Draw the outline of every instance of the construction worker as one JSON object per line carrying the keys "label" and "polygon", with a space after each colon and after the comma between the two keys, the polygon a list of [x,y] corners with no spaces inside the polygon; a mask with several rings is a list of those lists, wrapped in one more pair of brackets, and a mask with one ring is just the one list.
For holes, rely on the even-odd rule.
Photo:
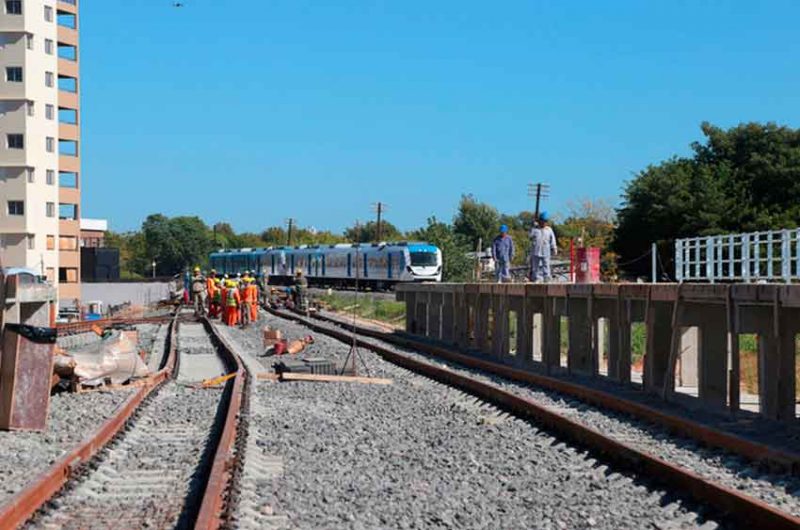
{"label": "construction worker", "polygon": [[515,246],[512,238],[508,233],[508,226],[504,224],[500,226],[500,234],[494,240],[491,247],[492,253],[492,257],[495,263],[495,271],[498,284],[499,283],[511,280],[510,270],[510,266],[515,254]]}
{"label": "construction worker", "polygon": [[227,285],[227,289],[225,303],[225,310],[226,324],[231,327],[236,326],[238,319],[238,313],[241,302],[241,297],[238,289],[234,281],[229,281]]}
{"label": "construction worker", "polygon": [[254,303],[250,298],[250,293],[249,288],[251,279],[246,275],[243,279],[243,284],[240,290],[241,303],[239,308],[240,322],[242,327],[246,327],[251,321],[251,315],[252,317],[251,308]]}
{"label": "construction worker", "polygon": [[213,268],[209,274],[208,278],[206,280],[206,287],[208,308],[208,312],[211,317],[212,315],[212,306],[214,302],[214,295],[216,287],[216,272]]}
{"label": "construction worker", "polygon": [[296,309],[302,312],[306,312],[308,309],[307,297],[308,287],[308,280],[304,277],[302,268],[297,268],[296,270],[293,290],[294,304]]}
{"label": "construction worker", "polygon": [[191,286],[192,298],[194,306],[195,316],[200,317],[205,316],[207,291],[206,280],[203,276],[199,267],[195,267],[193,272],[194,272],[191,282]]}
{"label": "construction worker", "polygon": [[250,279],[250,283],[248,287],[249,298],[251,302],[250,312],[251,310],[250,321],[253,322],[257,322],[258,318],[259,298],[260,297],[258,284],[255,278],[251,277]]}
{"label": "construction worker", "polygon": [[213,293],[209,294],[210,300],[209,313],[211,318],[221,317],[222,313],[223,287],[220,278],[214,278],[213,287]]}
{"label": "construction worker", "polygon": [[550,265],[551,257],[557,255],[557,243],[555,235],[552,229],[548,224],[549,218],[547,212],[542,212],[539,216],[538,222],[532,229],[530,233],[531,245],[531,270],[530,277],[533,282],[549,282],[551,279],[551,269]]}

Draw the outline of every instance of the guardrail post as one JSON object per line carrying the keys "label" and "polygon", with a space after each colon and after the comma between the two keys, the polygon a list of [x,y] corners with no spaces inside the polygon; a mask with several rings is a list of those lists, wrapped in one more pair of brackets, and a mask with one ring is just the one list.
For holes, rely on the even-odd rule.
{"label": "guardrail post", "polygon": [[683,240],[677,239],[675,242],[675,262],[676,278],[679,284],[684,281],[684,273],[683,268],[684,264],[683,249]]}
{"label": "guardrail post", "polygon": [[712,237],[706,237],[705,273],[707,278],[710,283],[714,284],[714,246]]}
{"label": "guardrail post", "polygon": [[742,234],[742,265],[741,263],[742,271],[742,277],[743,281],[747,283],[750,282],[751,273],[750,258],[750,242],[748,234]]}

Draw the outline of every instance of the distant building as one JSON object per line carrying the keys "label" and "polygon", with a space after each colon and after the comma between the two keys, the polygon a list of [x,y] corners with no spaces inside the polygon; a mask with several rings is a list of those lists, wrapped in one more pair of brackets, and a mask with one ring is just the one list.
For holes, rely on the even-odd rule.
{"label": "distant building", "polygon": [[82,282],[114,281],[120,279],[120,271],[119,262],[120,258],[119,249],[105,247],[105,237],[108,230],[108,220],[81,218],[80,229],[81,277]]}
{"label": "distant building", "polygon": [[80,244],[81,248],[100,248],[105,247],[105,236],[108,229],[108,221],[103,219],[95,219],[81,218],[80,223]]}

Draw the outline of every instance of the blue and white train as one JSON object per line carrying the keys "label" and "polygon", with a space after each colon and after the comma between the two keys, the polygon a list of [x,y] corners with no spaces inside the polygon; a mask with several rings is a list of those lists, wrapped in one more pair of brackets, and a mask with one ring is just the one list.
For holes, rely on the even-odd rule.
{"label": "blue and white train", "polygon": [[309,245],[292,247],[249,248],[222,250],[211,253],[209,257],[210,267],[222,274],[237,274],[249,270],[269,277],[272,284],[290,284],[297,269],[302,269],[311,285],[338,287],[353,287],[358,282],[359,286],[377,289],[387,289],[398,283],[411,282],[440,282],[442,277],[442,254],[439,248],[428,243],[412,242],[365,244]]}

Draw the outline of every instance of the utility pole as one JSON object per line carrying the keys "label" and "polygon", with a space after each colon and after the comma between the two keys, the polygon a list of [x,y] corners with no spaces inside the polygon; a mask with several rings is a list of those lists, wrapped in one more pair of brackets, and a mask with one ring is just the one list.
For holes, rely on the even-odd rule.
{"label": "utility pole", "polygon": [[292,244],[293,228],[296,222],[296,220],[292,218],[289,218],[285,221],[288,227],[287,234],[287,246],[292,246]]}
{"label": "utility pole", "polygon": [[375,211],[377,215],[376,236],[376,241],[381,243],[383,233],[382,218],[382,214],[386,212],[387,207],[386,203],[378,202],[372,205],[373,211]]}
{"label": "utility pole", "polygon": [[541,183],[528,184],[528,196],[535,199],[534,222],[538,222],[540,211],[541,200],[549,196],[550,187],[549,184]]}

